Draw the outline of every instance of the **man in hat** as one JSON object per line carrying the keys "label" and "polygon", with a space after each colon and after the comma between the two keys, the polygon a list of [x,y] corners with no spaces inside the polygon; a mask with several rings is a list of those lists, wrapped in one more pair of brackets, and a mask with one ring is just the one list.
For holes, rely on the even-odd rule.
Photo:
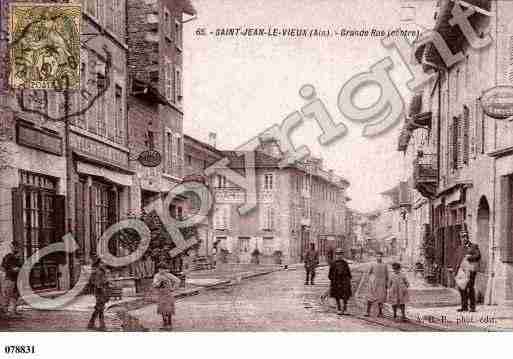
{"label": "man in hat", "polygon": [[477,244],[473,243],[469,240],[468,232],[464,230],[460,233],[460,237],[462,244],[462,250],[458,258],[454,273],[458,273],[460,267],[464,261],[467,261],[466,269],[468,270],[468,281],[465,287],[459,289],[461,300],[461,307],[457,312],[462,312],[470,310],[470,312],[476,312],[475,280],[481,261],[481,255],[479,247]]}
{"label": "man in hat", "polygon": [[[351,282],[351,272],[348,263],[344,259],[344,251],[340,248],[335,251],[335,258],[330,265],[328,277],[330,281],[330,296],[336,300],[338,313],[340,315],[345,315],[347,308],[347,302],[352,295]],[[343,302],[343,309],[341,306],[341,299]]]}
{"label": "man in hat", "polygon": [[88,324],[88,329],[94,329],[96,320],[98,318],[100,323],[99,330],[104,331],[106,328],[105,324],[104,315],[105,306],[109,299],[108,292],[108,283],[106,275],[106,271],[105,267],[101,263],[101,258],[96,258],[93,262],[92,266],[93,270],[90,280],[91,285],[94,296],[96,301],[95,305],[95,309],[92,315]]}
{"label": "man in hat", "polygon": [[309,284],[314,285],[314,279],[316,274],[315,270],[319,264],[319,255],[317,251],[315,249],[315,245],[312,243],[310,243],[310,248],[306,253],[304,262],[305,264],[306,276],[305,285]]}

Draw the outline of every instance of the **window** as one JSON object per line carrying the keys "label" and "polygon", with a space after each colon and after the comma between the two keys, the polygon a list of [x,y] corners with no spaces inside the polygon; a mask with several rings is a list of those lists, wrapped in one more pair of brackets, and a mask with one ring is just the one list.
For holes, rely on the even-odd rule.
{"label": "window", "polygon": [[463,164],[467,165],[469,163],[470,149],[470,112],[468,107],[467,106],[463,106],[463,130],[462,147],[463,145],[462,158]]}
{"label": "window", "polygon": [[114,5],[114,0],[104,0],[105,2],[106,8],[107,10],[106,23],[105,25],[107,29],[113,32],[114,30],[114,20],[115,16]]}
{"label": "window", "polygon": [[274,246],[274,238],[272,237],[263,237],[263,251],[264,255],[272,255]]}
{"label": "window", "polygon": [[176,98],[176,102],[181,102],[183,97],[182,88],[182,77],[181,72],[178,68],[175,72],[175,84],[176,88],[175,90]]}
{"label": "window", "polygon": [[227,180],[225,176],[221,175],[217,175],[216,178],[216,187],[219,188],[226,188],[227,186]]}
{"label": "window", "polygon": [[173,134],[170,132],[166,132],[165,155],[166,153],[166,164],[165,168],[167,173],[171,173],[173,168],[173,154],[172,156],[173,150]]}
{"label": "window", "polygon": [[166,7],[164,10],[164,22],[163,27],[164,25],[164,30],[165,38],[169,41],[171,42],[172,40],[172,33],[171,16],[169,11]]}
{"label": "window", "polygon": [[268,231],[272,231],[274,228],[274,208],[272,207],[264,207],[262,208],[263,212],[263,218],[262,229]]}
{"label": "window", "polygon": [[220,230],[224,230],[228,229],[229,223],[229,214],[230,208],[226,206],[220,206],[215,209],[214,224],[215,229]]}
{"label": "window", "polygon": [[248,237],[239,237],[239,246],[240,252],[246,253],[249,252],[250,246],[250,238]]}
{"label": "window", "polygon": [[164,83],[165,89],[165,96],[170,102],[174,102],[174,82],[173,84],[174,76],[173,66],[170,61],[166,61],[165,68],[165,79]]}
{"label": "window", "polygon": [[176,47],[179,49],[183,48],[182,47],[182,25],[179,21],[175,20],[175,25],[176,43]]}
{"label": "window", "polygon": [[97,14],[98,0],[85,0],[87,4],[86,8],[88,13],[96,18]]}
{"label": "window", "polygon": [[122,97],[123,90],[120,86],[116,85],[115,92],[115,118],[116,138],[115,140],[117,143],[124,144],[124,134],[125,134],[123,110],[123,95]]}
{"label": "window", "polygon": [[458,152],[459,133],[458,135],[459,129],[459,118],[457,117],[453,117],[452,127],[451,125],[450,127],[451,137],[451,143],[450,148],[451,156],[450,161],[451,159],[451,168],[453,169],[457,169],[458,167],[458,161],[459,159]]}
{"label": "window", "polygon": [[265,174],[264,177],[264,189],[267,190],[272,190],[273,188],[273,174]]}
{"label": "window", "polygon": [[[81,62],[80,69],[80,86],[81,88],[79,109],[82,109],[86,107],[88,98],[89,98],[87,88],[88,87],[87,80],[87,66],[85,62]],[[86,113],[81,114],[76,122],[76,125],[82,128],[86,128],[87,122]]]}
{"label": "window", "polygon": [[188,154],[187,156],[186,154],[186,164],[189,166],[193,165],[192,164],[192,156]]}
{"label": "window", "polygon": [[152,85],[158,85],[160,74],[159,76],[159,71],[150,71],[149,74],[149,79]]}
{"label": "window", "polygon": [[[107,128],[106,128],[105,105],[105,96],[100,96],[97,100],[97,134],[102,136],[106,136],[106,132]],[[104,91],[106,79],[104,74],[101,73],[97,73],[97,93]]]}

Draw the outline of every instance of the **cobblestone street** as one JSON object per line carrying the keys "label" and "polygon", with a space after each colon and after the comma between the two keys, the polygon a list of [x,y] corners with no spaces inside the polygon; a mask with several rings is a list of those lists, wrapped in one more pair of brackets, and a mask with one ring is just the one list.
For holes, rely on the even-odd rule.
{"label": "cobblestone street", "polygon": [[[197,296],[189,297],[177,302],[177,313],[174,319],[174,330],[179,331],[372,331],[425,330],[429,328],[410,323],[398,323],[388,319],[371,318],[367,320],[362,317],[363,311],[352,298],[349,307],[350,316],[338,316],[330,305],[321,303],[320,296],[328,289],[327,268],[319,268],[315,286],[304,286],[304,271],[299,267],[297,270],[281,271],[246,281],[238,285],[221,287]],[[158,330],[161,326],[160,317],[156,313],[156,305],[152,305],[128,312],[130,316],[135,317],[143,328],[150,330]],[[353,288],[355,288],[361,276],[360,271],[354,271]]]}

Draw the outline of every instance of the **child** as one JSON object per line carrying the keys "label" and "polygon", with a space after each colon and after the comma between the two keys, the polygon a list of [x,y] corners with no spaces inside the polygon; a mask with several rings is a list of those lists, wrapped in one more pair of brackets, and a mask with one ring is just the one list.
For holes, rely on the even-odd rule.
{"label": "child", "polygon": [[180,279],[170,273],[165,262],[160,262],[157,266],[157,270],[158,270],[153,279],[153,286],[158,292],[158,306],[157,310],[158,314],[161,314],[163,322],[163,329],[172,330],[172,317],[175,313],[175,308],[174,289],[180,284]]}
{"label": "child", "polygon": [[392,266],[393,272],[389,279],[388,290],[388,301],[392,304],[394,319],[397,319],[397,309],[400,308],[402,316],[402,321],[407,321],[405,310],[405,304],[409,301],[408,291],[409,283],[405,276],[401,272],[401,265],[398,263],[393,263]]}

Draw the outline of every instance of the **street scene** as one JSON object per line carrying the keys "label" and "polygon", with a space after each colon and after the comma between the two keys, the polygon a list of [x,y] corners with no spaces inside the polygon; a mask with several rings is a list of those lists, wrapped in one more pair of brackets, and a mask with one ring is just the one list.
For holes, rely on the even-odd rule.
{"label": "street scene", "polygon": [[[513,2],[504,0],[367,0],[348,6],[344,0],[300,6],[289,0],[282,4],[269,0],[269,8],[227,0],[120,0],[26,1],[0,0],[0,332],[492,332],[513,331]],[[298,21],[284,23],[283,13]]]}

